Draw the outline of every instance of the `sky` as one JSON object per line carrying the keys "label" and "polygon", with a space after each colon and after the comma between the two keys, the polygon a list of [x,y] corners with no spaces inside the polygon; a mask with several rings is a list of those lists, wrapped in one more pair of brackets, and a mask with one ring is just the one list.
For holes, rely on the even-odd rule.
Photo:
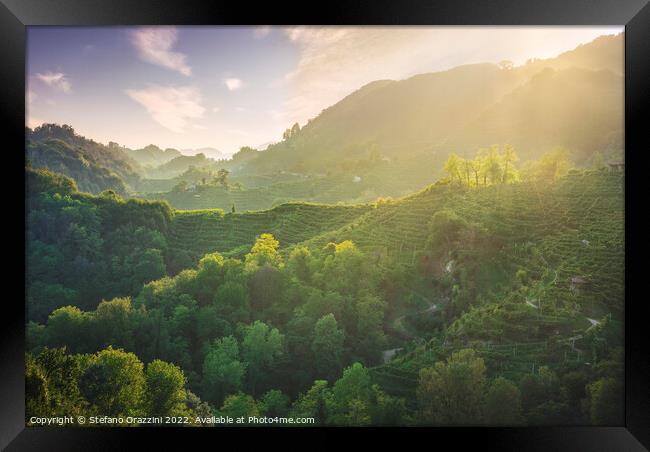
{"label": "sky", "polygon": [[400,80],[421,73],[445,70],[463,64],[510,61],[519,66],[531,58],[552,57],[603,35],[621,33],[624,27],[359,27],[191,26],[157,27],[28,27],[26,82],[26,124],[32,128],[44,122],[71,125],[77,133],[103,143],[113,141],[134,149],[154,144],[162,148],[172,147],[190,154],[201,148],[214,148],[231,155],[242,146],[256,147],[280,140],[284,130],[296,122],[302,125],[325,109],[371,81],[382,79]]}

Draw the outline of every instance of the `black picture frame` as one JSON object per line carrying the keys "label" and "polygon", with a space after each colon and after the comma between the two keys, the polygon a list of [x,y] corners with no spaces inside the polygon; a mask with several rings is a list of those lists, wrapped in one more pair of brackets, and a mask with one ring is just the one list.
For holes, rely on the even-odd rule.
{"label": "black picture frame", "polygon": [[[625,48],[626,248],[626,324],[626,414],[624,427],[482,428],[449,428],[397,430],[384,428],[380,435],[400,442],[403,433],[420,434],[439,445],[450,439],[455,448],[470,443],[496,450],[637,451],[650,447],[650,355],[647,338],[646,301],[643,296],[643,235],[647,230],[642,211],[635,203],[642,202],[644,185],[639,178],[644,168],[643,154],[650,151],[650,145],[643,121],[650,111],[650,6],[647,0],[487,0],[403,1],[377,0],[292,4],[213,2],[193,0],[0,0],[0,119],[6,130],[3,136],[4,161],[12,164],[8,172],[16,175],[15,183],[4,185],[6,189],[3,210],[10,221],[5,222],[5,245],[11,243],[16,256],[4,269],[5,280],[17,290],[3,299],[0,334],[0,447],[10,450],[107,450],[128,448],[135,434],[151,433],[153,429],[24,428],[24,283],[24,229],[19,220],[25,211],[24,200],[19,200],[18,187],[24,176],[24,158],[19,149],[24,148],[26,25],[152,25],[156,24],[197,25],[253,24],[432,25],[625,25]],[[153,439],[195,441],[197,436],[225,433],[220,429],[158,429]],[[267,438],[267,429],[239,430],[235,433],[247,442],[254,437]],[[328,436],[337,429],[310,430],[308,442]],[[297,429],[275,429],[272,436],[278,432],[294,434]],[[367,429],[378,437],[380,429]]]}

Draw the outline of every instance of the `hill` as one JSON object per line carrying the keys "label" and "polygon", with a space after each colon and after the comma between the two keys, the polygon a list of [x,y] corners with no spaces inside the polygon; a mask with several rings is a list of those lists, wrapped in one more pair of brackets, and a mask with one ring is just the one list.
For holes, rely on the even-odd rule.
{"label": "hill", "polygon": [[209,158],[217,160],[226,158],[228,156],[221,151],[215,148],[211,147],[204,147],[198,149],[192,150],[187,153],[196,154],[201,153],[205,155]]}
{"label": "hill", "polygon": [[128,190],[123,180],[115,173],[103,166],[99,165],[94,158],[58,139],[49,139],[33,144],[28,144],[26,148],[26,157],[33,168],[46,168],[64,174],[73,178],[80,190],[96,194],[102,191],[110,189],[121,195],[126,195]]}
{"label": "hill", "polygon": [[[170,148],[163,150],[152,144],[151,144],[141,149],[136,149],[134,150],[126,148],[121,149],[132,159],[142,166],[155,167],[164,164],[177,157],[181,156],[181,152],[175,149]],[[109,148],[111,144],[116,145],[116,143],[109,143]]]}
{"label": "hill", "polygon": [[42,168],[38,169],[26,168],[26,196],[27,206],[26,229],[26,283],[28,316],[29,320],[42,320],[54,309],[68,304],[92,309],[105,297],[130,295],[138,291],[144,283],[163,276],[166,272],[167,237],[172,211],[166,204],[135,199],[126,200],[114,193],[106,192],[99,196],[79,192],[74,181],[68,177]]}
{"label": "hill", "polygon": [[[455,261],[454,278],[464,269],[466,282],[471,285],[473,295],[517,286],[517,271],[525,272],[530,290],[544,289],[543,302],[559,303],[568,295],[584,312],[598,317],[607,312],[621,314],[623,305],[622,288],[624,233],[623,212],[623,181],[621,175],[600,170],[573,172],[556,183],[543,185],[530,182],[468,189],[446,184],[433,185],[418,193],[399,200],[360,206],[330,206],[295,203],[283,205],[267,211],[225,215],[219,211],[177,211],[172,222],[170,247],[180,250],[187,250],[196,255],[213,251],[239,256],[253,244],[256,234],[269,232],[277,236],[284,254],[299,246],[319,249],[331,242],[340,243],[349,239],[363,251],[375,257],[382,266],[402,265],[419,271],[428,278],[440,278],[447,274],[449,262]],[[437,213],[450,214],[459,218],[467,237],[445,247],[433,246],[432,237],[437,232],[432,220]],[[585,286],[574,292],[571,287],[576,277]],[[426,286],[430,296],[441,296],[433,286]]]}
{"label": "hill", "polygon": [[[469,225],[479,228],[490,241],[482,245],[495,245],[503,259],[491,260],[492,267],[498,263],[506,278],[512,280],[519,269],[540,278],[545,271],[552,271],[557,288],[568,288],[573,277],[589,279],[592,283],[581,291],[580,299],[599,294],[600,301],[610,309],[622,310],[622,281],[624,240],[623,181],[621,175],[597,171],[581,172],[577,171],[554,184],[547,186],[529,183],[523,183],[477,189],[461,189],[447,185],[432,186],[419,193],[392,203],[383,204],[341,228],[317,236],[300,245],[320,247],[331,241],[351,240],[362,250],[375,251],[387,262],[396,262],[406,265],[422,266],[423,270],[439,275],[457,251],[451,247],[436,255],[431,249],[430,236],[434,231],[429,227],[425,227],[436,212],[451,211]],[[492,269],[490,274],[476,274],[481,293],[504,282]]]}
{"label": "hill", "polygon": [[587,162],[595,152],[621,159],[623,144],[624,85],[622,76],[607,70],[596,71],[574,68],[558,70],[546,68],[481,113],[478,117],[450,137],[450,141],[459,149],[477,148],[486,143],[502,143],[506,141],[520,151],[521,156],[525,161],[536,157],[544,150],[557,145],[571,150],[572,159],[579,163]]}
{"label": "hill", "polygon": [[205,154],[200,153],[193,156],[185,155],[180,155],[162,164],[147,170],[147,176],[152,179],[164,179],[173,178],[188,170],[191,166],[198,167],[210,166],[215,161],[206,157]]}
{"label": "hill", "polygon": [[[584,160],[594,152],[621,148],[622,136],[621,108],[622,99],[623,35],[605,36],[552,59],[535,60],[519,67],[479,64],[462,66],[441,72],[418,75],[402,81],[376,81],[365,86],[329,108],[280,143],[271,146],[246,165],[247,172],[267,173],[282,169],[300,172],[321,172],[325,169],[334,169],[344,160],[366,158],[372,151],[372,145],[382,156],[403,158],[432,151],[470,153],[480,146],[510,142],[521,148],[522,154],[534,158],[550,148],[561,146],[574,150],[576,159]],[[549,133],[558,117],[569,122],[564,124],[559,134]],[[592,136],[592,126],[598,126],[599,134]],[[520,112],[526,113],[522,119],[516,115]]]}
{"label": "hill", "polygon": [[344,226],[370,210],[370,206],[333,206],[303,203],[288,203],[266,211],[238,213],[226,213],[218,209],[203,210],[175,211],[171,226],[169,243],[171,259],[176,263],[172,271],[178,271],[195,264],[202,255],[216,251],[228,256],[241,257],[248,252],[258,236],[262,233],[272,233],[284,248],[307,240],[312,237]]}
{"label": "hill", "polygon": [[406,198],[364,206],[335,208],[319,205],[287,204],[268,211],[224,215],[209,211],[175,212],[169,248],[189,251],[189,257],[214,250],[240,259],[249,250],[257,233],[272,232],[279,240],[281,253],[285,258],[303,246],[315,252],[327,249],[328,243],[353,242],[364,254],[366,260],[386,273],[387,308],[383,327],[390,341],[385,354],[387,362],[371,369],[371,379],[390,395],[405,398],[410,409],[417,409],[416,391],[420,370],[448,358],[452,352],[472,347],[485,362],[490,375],[520,382],[537,374],[540,366],[562,375],[577,369],[585,373],[593,360],[600,360],[622,343],[622,326],[624,299],[624,202],[622,174],[601,170],[575,171],[554,183],[527,182],[469,189],[440,182]]}
{"label": "hill", "polygon": [[33,167],[38,168],[43,167],[62,173],[76,180],[80,190],[96,193],[106,189],[112,189],[119,193],[124,194],[139,184],[138,164],[127,156],[120,150],[113,147],[109,147],[76,134],[73,128],[66,125],[44,124],[32,130],[26,127],[26,159],[30,160]]}
{"label": "hill", "polygon": [[[194,209],[217,208],[230,210],[233,204],[238,211],[267,209],[285,202],[298,201],[335,204],[343,201],[349,204],[371,202],[382,196],[404,196],[432,182],[443,162],[439,160],[441,156],[434,153],[389,162],[364,160],[343,170],[321,174],[306,174],[284,171],[263,175],[235,173],[228,178],[239,185],[226,188],[218,186],[202,185],[202,179],[211,179],[209,170],[189,170],[184,174],[173,179],[161,180],[145,180],[140,186],[148,192],[141,195],[148,199],[165,200],[178,209]],[[183,181],[187,182],[190,189],[173,191],[173,187]],[[410,177],[405,177],[408,171]]]}

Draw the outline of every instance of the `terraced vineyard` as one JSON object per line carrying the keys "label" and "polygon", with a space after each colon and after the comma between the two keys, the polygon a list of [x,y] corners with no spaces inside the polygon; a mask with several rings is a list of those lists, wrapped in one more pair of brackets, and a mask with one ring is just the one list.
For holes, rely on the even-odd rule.
{"label": "terraced vineyard", "polygon": [[[166,200],[176,209],[200,209],[217,208],[228,210],[234,205],[239,212],[266,209],[282,203],[294,201],[305,201],[332,204],[343,202],[349,204],[370,202],[380,197],[405,195],[433,181],[434,177],[430,169],[439,165],[434,156],[426,155],[410,159],[390,163],[382,162],[370,168],[333,173],[328,175],[314,175],[308,176],[295,173],[277,174],[265,177],[259,176],[233,176],[231,180],[243,183],[245,188],[227,190],[219,186],[199,186],[196,191],[145,193],[137,195],[149,199]],[[178,177],[171,182],[147,180],[145,186],[151,190],[161,190],[166,186],[168,191],[183,178]],[[409,178],[402,177],[403,174],[410,174]]]}
{"label": "terraced vineyard", "polygon": [[[620,309],[622,305],[624,264],[624,204],[622,175],[596,172],[574,173],[555,184],[541,186],[525,183],[466,190],[448,186],[432,186],[419,193],[390,204],[382,205],[340,228],[320,235],[307,241],[309,246],[322,246],[331,240],[351,240],[363,250],[375,250],[389,262],[394,261],[413,265],[418,254],[424,250],[429,230],[428,223],[433,214],[442,208],[450,209],[466,220],[483,225],[493,238],[503,244],[498,260],[506,266],[503,270],[513,275],[519,269],[526,271],[530,278],[546,285],[552,281],[545,298],[564,297],[570,292],[579,303],[589,304],[593,315],[604,314],[603,302],[608,309]],[[572,278],[578,278],[578,287],[572,287]],[[495,274],[485,275],[493,279]]]}
{"label": "terraced vineyard", "polygon": [[[387,363],[372,369],[373,380],[392,394],[404,397],[414,405],[419,370],[446,358],[453,350],[472,346],[484,359],[491,376],[503,376],[516,382],[523,375],[533,373],[543,363],[552,369],[568,365],[583,365],[593,357],[582,342],[585,333],[607,315],[620,325],[624,296],[624,212],[623,179],[620,174],[587,172],[571,174],[554,186],[545,188],[524,184],[461,192],[444,187],[432,188],[392,206],[386,206],[377,218],[364,217],[363,227],[337,231],[339,239],[349,238],[364,246],[364,231],[372,230],[376,237],[382,234],[382,227],[389,229],[395,224],[412,225],[402,230],[410,237],[413,248],[405,251],[399,236],[388,232],[384,235],[387,250],[399,251],[392,256],[407,263],[424,245],[425,228],[414,228],[413,211],[419,211],[421,216],[430,215],[435,208],[451,208],[466,220],[479,222],[505,244],[494,263],[510,270],[510,279],[518,269],[524,270],[530,279],[525,303],[500,306],[492,304],[476,307],[477,312],[485,311],[484,315],[466,315],[459,318],[454,326],[473,331],[490,340],[461,341],[421,345]],[[497,315],[497,309],[511,310],[511,314]],[[410,204],[410,210],[401,210],[405,204]],[[439,195],[447,192],[446,198]]]}
{"label": "terraced vineyard", "polygon": [[250,250],[257,236],[266,232],[272,233],[284,249],[290,245],[304,241],[327,230],[336,229],[351,222],[371,209],[369,206],[331,206],[303,203],[287,203],[270,210],[242,213],[225,213],[219,209],[188,211],[175,211],[171,227],[170,248],[172,255],[181,252],[189,252],[193,258],[198,259],[207,253],[218,251],[227,255],[240,257]]}
{"label": "terraced vineyard", "polygon": [[[555,184],[541,186],[525,183],[468,190],[449,186],[431,186],[416,194],[387,204],[350,206],[330,206],[302,203],[288,203],[266,211],[226,214],[219,210],[176,211],[172,225],[171,251],[180,250],[191,252],[197,258],[208,252],[217,251],[241,255],[249,248],[260,233],[269,232],[275,235],[285,253],[293,244],[320,247],[331,241],[351,240],[364,251],[376,253],[386,263],[414,264],[418,253],[424,251],[431,216],[440,209],[451,209],[467,221],[479,223],[487,229],[493,238],[503,243],[499,260],[505,266],[502,270],[512,276],[519,269],[526,271],[530,279],[543,286],[546,300],[571,297],[583,305],[590,315],[598,317],[613,309],[620,309],[622,304],[624,264],[623,177],[619,174],[586,172],[571,174]],[[571,278],[578,278],[577,288]]]}
{"label": "terraced vineyard", "polygon": [[[542,363],[551,369],[555,369],[568,363],[583,364],[589,358],[586,354],[574,348],[569,339],[555,343],[545,341],[522,343],[513,343],[497,345],[493,344],[476,344],[472,347],[485,362],[489,374],[494,377],[501,376],[517,382],[522,376],[536,372]],[[426,367],[431,367],[437,362],[443,360],[453,352],[467,347],[445,344],[426,344],[387,363],[370,369],[373,382],[380,385],[389,394],[405,398],[408,404],[415,408],[417,403],[416,396],[419,370]],[[553,362],[549,362],[547,354],[552,352],[560,357]]]}

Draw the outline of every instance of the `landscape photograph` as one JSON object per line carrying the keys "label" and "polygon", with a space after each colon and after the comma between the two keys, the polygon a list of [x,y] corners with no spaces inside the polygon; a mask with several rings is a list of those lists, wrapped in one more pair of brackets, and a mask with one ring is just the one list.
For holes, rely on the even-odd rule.
{"label": "landscape photograph", "polygon": [[61,27],[29,26],[27,32],[25,116],[25,424],[29,427],[269,427],[623,426],[625,419],[624,331],[625,255],[624,27],[234,26]]}

